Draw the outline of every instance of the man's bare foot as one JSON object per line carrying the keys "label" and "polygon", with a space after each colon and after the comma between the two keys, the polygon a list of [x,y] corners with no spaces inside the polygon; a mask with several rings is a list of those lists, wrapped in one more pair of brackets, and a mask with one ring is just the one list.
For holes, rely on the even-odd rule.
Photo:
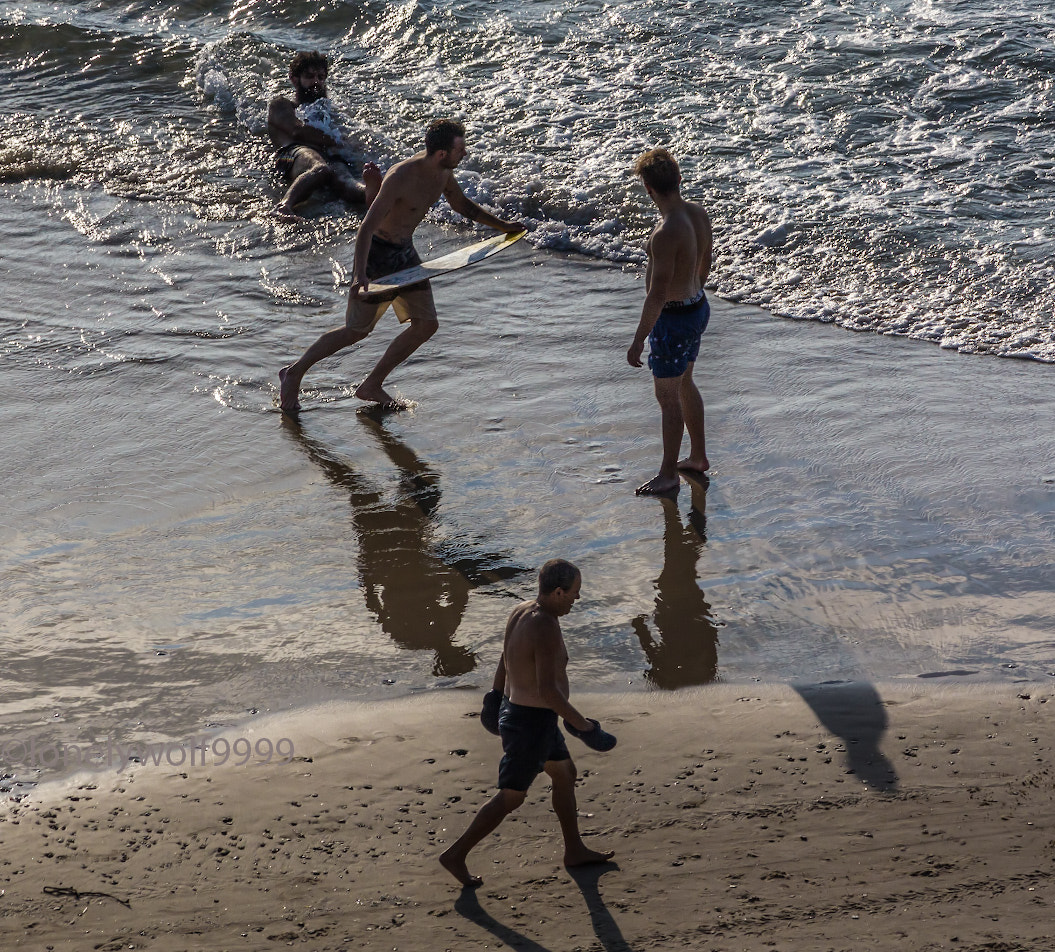
{"label": "man's bare foot", "polygon": [[280,410],[284,413],[294,416],[302,410],[298,399],[299,391],[299,380],[295,381],[290,372],[290,366],[280,368],[278,375],[280,382]]}
{"label": "man's bare foot", "polygon": [[683,471],[704,474],[709,470],[710,466],[708,458],[705,455],[702,459],[691,457],[684,458],[678,461],[677,468]]}
{"label": "man's bare foot", "polygon": [[571,852],[566,852],[564,858],[564,865],[567,867],[576,867],[588,865],[605,863],[611,860],[614,855],[614,851],[597,852],[583,847],[582,849]]}
{"label": "man's bare foot", "polygon": [[375,163],[368,162],[364,164],[363,173],[363,179],[365,195],[364,200],[367,208],[370,206],[379,191],[383,177],[381,170]]}
{"label": "man's bare foot", "polygon": [[303,223],[308,220],[295,213],[292,207],[288,207],[283,203],[279,203],[271,212],[271,216],[281,221],[289,223]]}
{"label": "man's bare foot", "polygon": [[408,404],[393,397],[379,386],[368,386],[364,383],[355,390],[355,397],[365,401],[375,403],[382,409],[391,410],[403,410],[408,409]]}
{"label": "man's bare foot", "polygon": [[660,495],[675,492],[680,488],[680,480],[677,476],[666,478],[658,475],[639,487],[635,490],[635,495]]}
{"label": "man's bare foot", "polygon": [[482,878],[470,874],[464,859],[448,855],[449,851],[441,855],[439,860],[442,866],[456,878],[464,887],[473,888],[480,886],[483,882]]}

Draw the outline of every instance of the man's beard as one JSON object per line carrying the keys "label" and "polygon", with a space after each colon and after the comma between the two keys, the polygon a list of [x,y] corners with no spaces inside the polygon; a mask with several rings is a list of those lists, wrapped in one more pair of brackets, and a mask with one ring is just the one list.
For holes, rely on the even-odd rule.
{"label": "man's beard", "polygon": [[326,97],[326,90],[325,86],[317,87],[310,87],[298,86],[298,102],[301,104],[310,104],[318,100]]}

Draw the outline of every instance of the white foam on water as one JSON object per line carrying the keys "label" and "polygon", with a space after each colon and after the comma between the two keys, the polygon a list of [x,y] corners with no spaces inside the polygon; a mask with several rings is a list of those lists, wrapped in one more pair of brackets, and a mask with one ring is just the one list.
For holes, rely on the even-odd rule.
{"label": "white foam on water", "polygon": [[[623,263],[638,263],[654,211],[628,172],[635,155],[649,145],[668,142],[684,162],[688,192],[705,200],[715,216],[719,255],[713,278],[718,294],[779,308],[778,313],[949,342],[940,326],[958,324],[965,298],[988,313],[955,337],[972,350],[1004,354],[1022,335],[992,332],[992,311],[1012,327],[1022,314],[1050,318],[1050,233],[1020,199],[1005,219],[994,213],[1004,203],[990,173],[995,160],[1018,170],[1027,187],[1036,187],[1036,152],[1051,146],[1051,134],[1022,122],[1051,108],[1052,94],[1022,38],[1044,28],[1004,10],[948,16],[932,5],[861,6],[823,3],[756,14],[738,10],[741,22],[716,22],[653,0],[598,10],[589,4],[506,9],[408,4],[371,8],[363,30],[350,30],[333,49],[337,66],[331,94],[374,132],[365,148],[387,164],[418,147],[424,122],[438,113],[453,112],[469,124],[471,154],[459,176],[467,193],[498,212],[527,222],[536,247],[578,251]],[[269,90],[252,83],[228,92],[210,69],[197,81],[204,97],[237,104],[239,119],[251,131],[261,130],[268,96],[283,85],[281,58],[258,44],[257,53],[273,63]],[[247,52],[243,36],[216,43],[212,53],[236,73]],[[970,266],[985,247],[997,248],[982,279],[996,295],[976,289]],[[458,220],[441,206],[434,220]],[[1033,344],[1018,355],[1042,357]],[[779,227],[786,220],[796,221],[793,234]]]}

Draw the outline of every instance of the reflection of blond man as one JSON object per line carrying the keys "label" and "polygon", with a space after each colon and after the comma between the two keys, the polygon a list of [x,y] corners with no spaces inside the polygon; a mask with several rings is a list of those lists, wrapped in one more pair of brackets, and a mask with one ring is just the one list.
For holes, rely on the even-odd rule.
{"label": "reflection of blond man", "polygon": [[483,880],[469,873],[465,862],[470,851],[525,801],[528,788],[542,770],[549,775],[552,782],[552,805],[560,823],[565,845],[564,863],[569,867],[606,862],[614,854],[592,850],[585,846],[578,828],[575,792],[576,769],[558,726],[558,717],[565,717],[565,727],[595,749],[606,750],[615,745],[615,738],[603,731],[597,722],[584,717],[569,701],[568,656],[558,619],[569,612],[580,595],[581,575],[572,563],[557,558],[546,563],[540,571],[538,597],[515,608],[507,623],[503,654],[495,674],[494,692],[502,696],[498,727],[505,751],[499,768],[498,793],[483,806],[464,834],[441,855],[440,862],[463,886],[477,887]]}
{"label": "reflection of blond man", "polygon": [[[710,466],[705,447],[703,399],[692,377],[701,337],[709,318],[709,307],[703,288],[709,274],[712,251],[711,221],[702,206],[685,200],[680,195],[681,174],[676,161],[665,149],[653,149],[639,157],[634,168],[661,215],[647,243],[646,297],[635,336],[626,356],[631,366],[640,367],[645,338],[649,338],[649,366],[653,374],[656,397],[661,408],[663,455],[658,474],[635,491],[640,495],[672,492],[679,487],[678,469],[704,474]],[[680,446],[686,429],[690,440],[689,455],[679,461]]]}

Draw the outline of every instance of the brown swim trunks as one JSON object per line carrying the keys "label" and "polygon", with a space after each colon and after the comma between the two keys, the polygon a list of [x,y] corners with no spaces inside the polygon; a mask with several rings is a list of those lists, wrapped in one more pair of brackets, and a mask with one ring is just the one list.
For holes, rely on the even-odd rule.
{"label": "brown swim trunks", "polygon": [[[351,330],[369,333],[391,304],[401,324],[413,320],[436,322],[438,318],[430,284],[427,280],[400,289],[387,297],[363,300],[353,296],[349,301],[346,316],[346,327]],[[421,263],[421,259],[411,241],[400,243],[391,242],[374,235],[372,241],[367,262],[367,276],[371,279],[381,278]]]}

